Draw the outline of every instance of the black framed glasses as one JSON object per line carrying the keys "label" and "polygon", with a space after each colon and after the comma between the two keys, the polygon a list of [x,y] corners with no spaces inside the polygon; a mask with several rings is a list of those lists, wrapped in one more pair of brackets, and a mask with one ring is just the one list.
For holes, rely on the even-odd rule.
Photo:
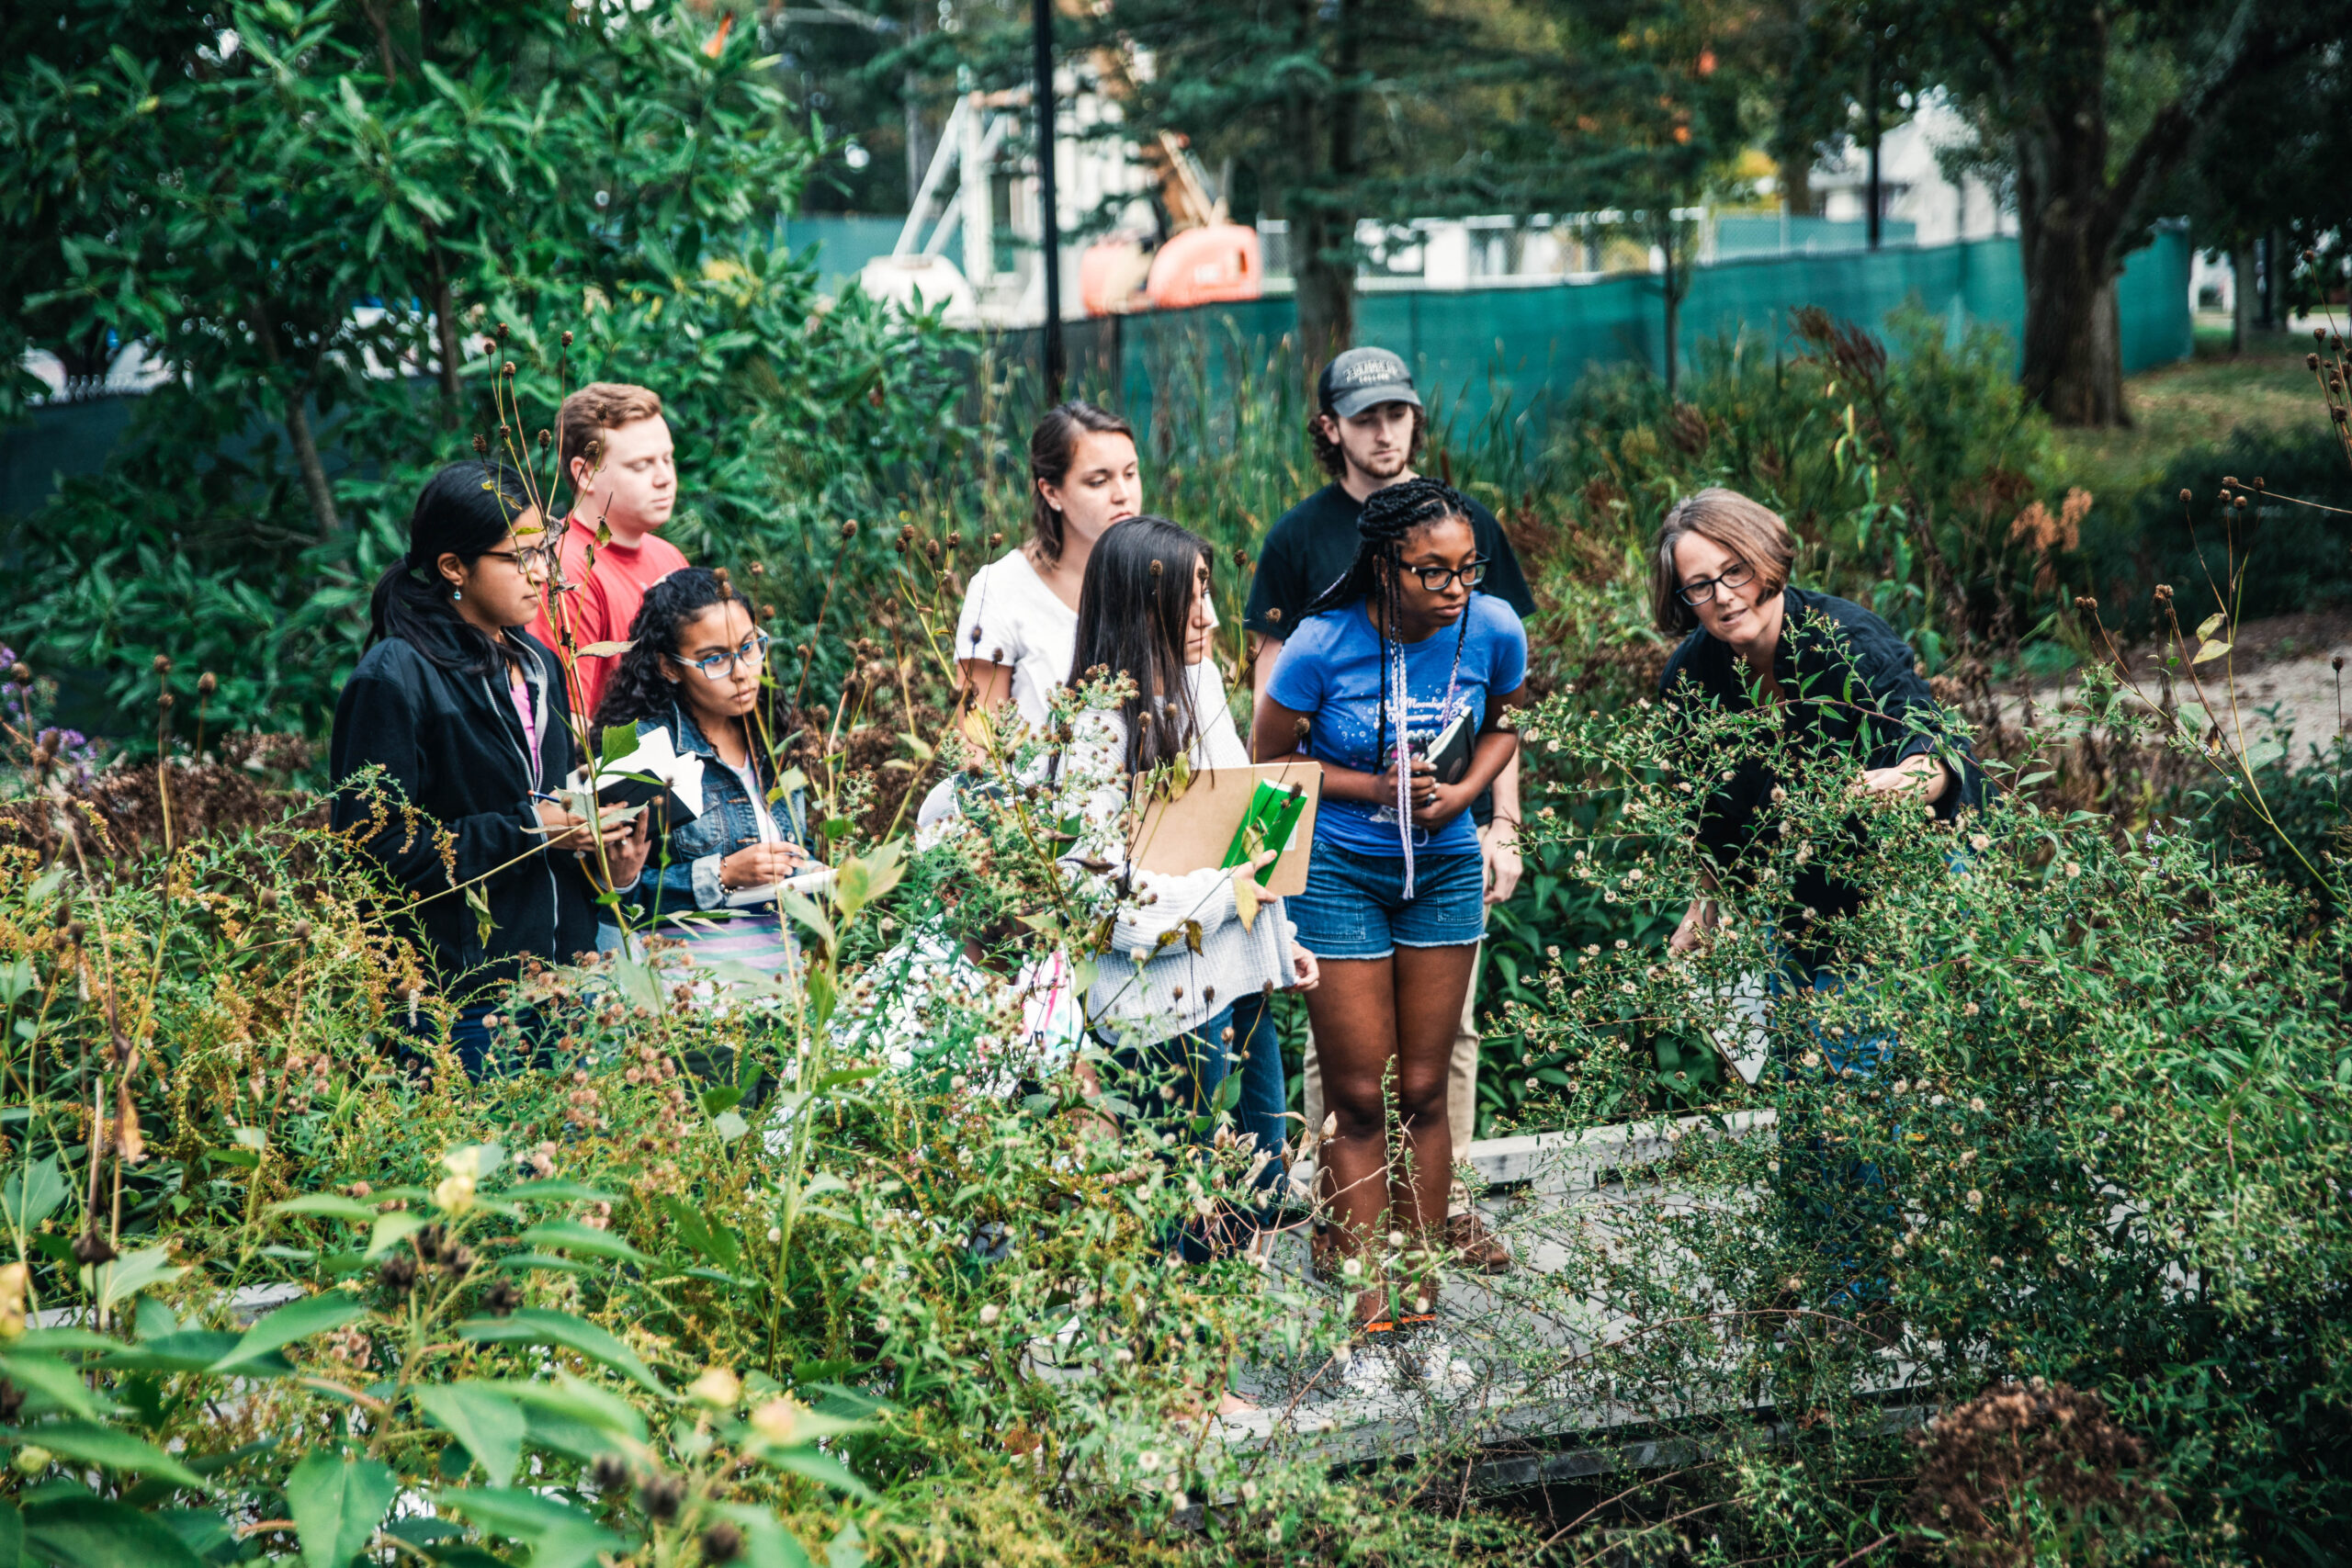
{"label": "black framed glasses", "polygon": [[1476,589],[1483,580],[1489,563],[1488,558],[1479,557],[1459,568],[1422,567],[1407,567],[1403,569],[1415,576],[1425,590],[1433,592],[1445,592],[1457,578],[1468,588]]}
{"label": "black framed glasses", "polygon": [[733,651],[711,654],[698,660],[679,659],[678,662],[698,671],[707,679],[717,681],[730,678],[739,664],[757,671],[763,666],[765,654],[771,639],[766,633],[755,632]]}
{"label": "black framed glasses", "polygon": [[1743,561],[1736,561],[1717,576],[1684,585],[1678,589],[1678,597],[1687,605],[1697,606],[1713,601],[1718,587],[1736,590],[1747,586],[1754,578],[1754,568]]}
{"label": "black framed glasses", "polygon": [[523,546],[513,551],[494,550],[481,552],[486,557],[509,561],[526,573],[537,570],[552,573],[560,562],[560,544],[548,544],[534,546]]}

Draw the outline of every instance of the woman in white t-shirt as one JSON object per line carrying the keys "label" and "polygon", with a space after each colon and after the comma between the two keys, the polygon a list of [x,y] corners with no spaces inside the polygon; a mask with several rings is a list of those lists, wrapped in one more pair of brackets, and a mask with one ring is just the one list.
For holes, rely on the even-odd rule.
{"label": "woman in white t-shirt", "polygon": [[956,628],[956,656],[968,698],[966,715],[994,713],[1009,699],[1033,730],[1044,727],[1050,691],[1065,680],[1073,654],[1081,587],[1095,542],[1107,528],[1139,513],[1141,495],[1136,439],[1128,423],[1090,403],[1074,400],[1050,410],[1035,429],[1030,445],[1033,508],[1031,536],[1010,553],[976,571],[967,588]]}

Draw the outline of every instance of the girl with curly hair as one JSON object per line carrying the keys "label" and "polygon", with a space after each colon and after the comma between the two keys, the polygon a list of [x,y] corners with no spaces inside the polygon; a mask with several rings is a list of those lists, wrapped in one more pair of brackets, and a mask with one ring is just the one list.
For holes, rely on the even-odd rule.
{"label": "girl with curly hair", "polygon": [[685,940],[695,964],[721,960],[770,973],[789,964],[793,948],[772,897],[746,906],[745,893],[769,888],[809,863],[804,795],[797,791],[771,799],[778,772],[752,720],[769,640],[723,574],[687,567],[650,585],[630,629],[630,648],[621,657],[596,715],[598,731],[630,724],[640,736],[665,729],[675,751],[702,758],[702,814],[667,828],[629,901],[662,934]]}

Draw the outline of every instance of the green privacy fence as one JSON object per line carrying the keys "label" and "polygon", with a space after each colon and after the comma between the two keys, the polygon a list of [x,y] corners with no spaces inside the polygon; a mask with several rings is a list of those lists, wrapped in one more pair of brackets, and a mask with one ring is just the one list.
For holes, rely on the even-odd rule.
{"label": "green privacy fence", "polygon": [[[1662,279],[1632,274],[1589,283],[1470,289],[1364,292],[1358,298],[1356,342],[1396,349],[1415,367],[1418,382],[1459,427],[1499,417],[1525,431],[1540,429],[1544,411],[1592,369],[1631,363],[1662,370],[1665,344]],[[1877,330],[1897,308],[1914,303],[1946,320],[1952,333],[1986,324],[2021,340],[2026,299],[2018,242],[2004,238],[1940,246],[1736,259],[1700,269],[1684,301],[1679,339],[1683,363],[1703,340],[1744,332],[1781,340],[1792,310],[1809,305]],[[1296,325],[1293,300],[1274,299],[1070,324],[1070,354],[1076,383],[1116,396],[1128,418],[1148,428],[1159,386],[1174,372],[1218,385],[1220,362],[1261,363]],[[2188,236],[2184,226],[2166,225],[2130,257],[2118,289],[2124,369],[2132,372],[2186,358],[2192,353]],[[1001,353],[1035,356],[1035,332],[1008,334]]]}
{"label": "green privacy fence", "polygon": [[[1546,409],[1592,368],[1630,363],[1660,369],[1664,353],[1662,282],[1652,276],[1629,275],[1593,282],[1465,290],[1381,289],[1359,296],[1357,340],[1404,353],[1425,393],[1458,428],[1496,418],[1539,435]],[[1874,328],[1908,300],[1944,317],[1955,333],[1980,322],[2021,337],[2025,297],[2016,240],[2001,239],[1942,246],[1734,259],[1699,270],[1684,305],[1680,343],[1686,361],[1695,343],[1737,331],[1781,338],[1792,309],[1811,304]],[[1182,376],[1215,391],[1238,364],[1261,363],[1296,325],[1293,300],[1283,298],[1069,323],[1073,385],[1113,400],[1141,428],[1150,429],[1159,388]],[[109,398],[40,410],[28,423],[0,433],[0,515],[27,515],[45,502],[58,476],[96,472],[125,431],[134,400]],[[2190,355],[2189,245],[2186,227],[2166,225],[2130,257],[2118,291],[2125,370],[2133,372]],[[820,264],[839,263],[897,220],[861,220],[875,234],[826,231]],[[999,359],[1035,365],[1037,333],[1002,333]],[[786,234],[795,244],[815,243],[796,220]]]}

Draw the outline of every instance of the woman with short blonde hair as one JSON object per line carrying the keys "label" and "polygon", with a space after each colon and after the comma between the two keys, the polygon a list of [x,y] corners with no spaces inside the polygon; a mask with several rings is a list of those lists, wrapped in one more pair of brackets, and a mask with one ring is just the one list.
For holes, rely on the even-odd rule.
{"label": "woman with short blonde hair", "polygon": [[1778,592],[1788,585],[1794,557],[1794,540],[1781,515],[1748,497],[1720,486],[1692,493],[1672,508],[1662,525],[1655,553],[1652,598],[1656,622],[1662,631],[1687,634],[1701,625],[1692,606],[1682,599],[1675,563],[1677,547],[1685,536],[1694,535],[1712,541],[1755,570],[1759,593]]}
{"label": "woman with short blonde hair", "polygon": [[[1877,615],[1847,600],[1790,585],[1795,543],[1782,517],[1757,501],[1727,489],[1712,487],[1687,497],[1668,511],[1654,547],[1654,611],[1659,629],[1686,634],[1668,661],[1660,689],[1669,707],[1711,701],[1735,712],[1767,704],[1784,707],[1783,733],[1849,750],[1862,765],[1861,786],[1873,793],[1913,791],[1942,818],[1981,799],[1982,779],[1965,736],[1949,726],[1908,644]],[[1695,759],[1691,775],[1715,779],[1701,819],[1701,843],[1727,873],[1755,833],[1777,779],[1760,755]],[[1797,907],[1823,918],[1859,908],[1865,894],[1815,867],[1801,874],[1793,890]],[[1690,947],[1715,920],[1714,899],[1696,899],[1672,938],[1677,951]],[[1810,943],[1792,931],[1791,946],[1802,956]]]}

